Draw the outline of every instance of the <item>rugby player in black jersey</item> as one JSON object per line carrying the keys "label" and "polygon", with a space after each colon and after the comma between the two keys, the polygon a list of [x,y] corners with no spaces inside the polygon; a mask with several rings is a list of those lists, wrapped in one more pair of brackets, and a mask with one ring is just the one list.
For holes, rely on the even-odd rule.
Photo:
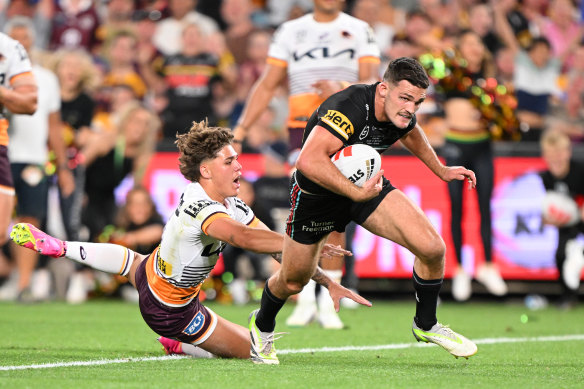
{"label": "rugby player in black jersey", "polygon": [[297,170],[291,181],[291,213],[288,219],[281,268],[267,282],[262,296],[261,307],[250,314],[251,358],[256,363],[272,363],[277,358],[273,334],[276,316],[288,297],[299,292],[308,281],[316,268],[321,248],[331,231],[343,231],[351,219],[373,233],[403,246],[415,254],[413,280],[416,293],[416,311],[412,327],[413,334],[418,341],[431,342],[440,345],[456,357],[470,357],[478,351],[475,344],[437,321],[436,312],[438,296],[444,276],[445,244],[423,211],[385,178],[382,170],[359,188],[340,173],[330,160],[330,156],[343,147],[359,143],[371,146],[381,153],[398,140],[436,175],[446,182],[454,180],[468,180],[470,188],[476,187],[475,173],[461,166],[446,166],[441,163],[416,120],[416,113],[426,96],[429,80],[423,68],[415,59],[402,57],[390,62],[381,82],[369,85],[354,85],[331,96],[317,108],[309,120],[304,133],[302,148],[296,164]]}

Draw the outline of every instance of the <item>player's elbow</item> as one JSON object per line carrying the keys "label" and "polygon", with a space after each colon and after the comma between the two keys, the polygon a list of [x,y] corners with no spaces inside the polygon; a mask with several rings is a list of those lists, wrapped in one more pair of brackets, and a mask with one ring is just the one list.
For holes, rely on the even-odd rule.
{"label": "player's elbow", "polygon": [[35,95],[34,98],[32,98],[26,101],[22,106],[21,111],[22,114],[26,114],[31,115],[35,113],[38,107],[38,103],[37,98]]}

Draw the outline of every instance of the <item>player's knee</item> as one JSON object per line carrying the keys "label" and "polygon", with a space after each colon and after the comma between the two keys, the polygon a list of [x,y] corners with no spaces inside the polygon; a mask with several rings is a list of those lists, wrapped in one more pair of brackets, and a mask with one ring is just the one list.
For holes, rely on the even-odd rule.
{"label": "player's knee", "polygon": [[444,241],[438,236],[434,238],[426,241],[425,242],[419,254],[420,259],[424,262],[429,263],[439,262],[443,260],[445,256],[446,248]]}

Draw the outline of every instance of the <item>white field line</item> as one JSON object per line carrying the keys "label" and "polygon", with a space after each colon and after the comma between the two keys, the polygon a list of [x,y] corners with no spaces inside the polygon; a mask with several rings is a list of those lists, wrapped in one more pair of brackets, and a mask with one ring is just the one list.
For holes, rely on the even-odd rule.
{"label": "white field line", "polygon": [[[177,360],[187,358],[186,356],[161,356],[159,357],[127,358],[79,361],[49,363],[43,364],[4,366],[0,366],[0,371],[18,370],[41,369],[78,366],[90,366],[136,362],[151,361]],[[312,348],[279,350],[278,355],[291,354],[329,352],[366,351],[402,349],[418,347],[436,346],[432,344],[422,343],[399,343],[394,344],[363,346],[354,346],[332,347]],[[546,342],[579,341],[584,340],[584,334],[576,334],[572,335],[550,336],[513,338],[488,338],[473,340],[477,344],[494,344],[513,343]]]}

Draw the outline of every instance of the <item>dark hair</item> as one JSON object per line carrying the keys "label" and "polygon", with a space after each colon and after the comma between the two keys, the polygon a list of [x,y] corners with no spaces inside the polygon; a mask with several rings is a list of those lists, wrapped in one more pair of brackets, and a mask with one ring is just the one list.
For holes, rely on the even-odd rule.
{"label": "dark hair", "polygon": [[546,46],[548,50],[551,50],[551,44],[549,40],[547,38],[543,37],[535,37],[530,41],[528,47],[527,45],[526,51],[530,52],[536,47],[540,45],[542,45]]}
{"label": "dark hair", "polygon": [[419,88],[427,89],[429,86],[429,80],[425,70],[422,66],[416,59],[409,57],[401,57],[393,60],[389,63],[383,77],[383,81],[388,82],[395,85],[401,81],[404,80]]}
{"label": "dark hair", "polygon": [[203,160],[215,158],[220,150],[225,146],[231,143],[233,136],[232,132],[228,129],[220,127],[208,127],[207,120],[199,122],[194,122],[188,133],[181,135],[177,134],[175,143],[180,153],[179,160],[179,168],[184,177],[190,181],[196,182],[201,178],[200,167]]}

